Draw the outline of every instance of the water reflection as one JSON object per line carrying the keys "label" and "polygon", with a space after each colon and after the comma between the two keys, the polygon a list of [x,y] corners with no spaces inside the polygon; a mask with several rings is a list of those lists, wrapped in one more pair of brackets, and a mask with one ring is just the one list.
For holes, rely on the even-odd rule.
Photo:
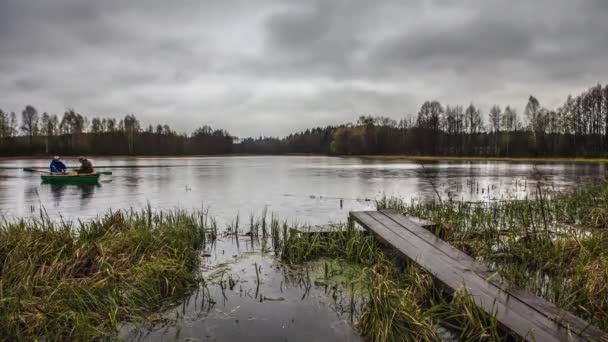
{"label": "water reflection", "polygon": [[96,189],[102,186],[99,184],[81,184],[77,185],[65,184],[45,184],[42,186],[49,186],[54,202],[58,205],[60,205],[62,199],[67,190],[71,197],[75,194],[79,194],[79,197],[85,205],[93,195]]}

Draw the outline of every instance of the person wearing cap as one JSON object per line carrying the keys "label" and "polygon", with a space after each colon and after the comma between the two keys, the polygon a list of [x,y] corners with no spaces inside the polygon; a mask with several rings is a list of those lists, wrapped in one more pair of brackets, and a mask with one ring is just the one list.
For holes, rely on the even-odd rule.
{"label": "person wearing cap", "polygon": [[54,156],[53,159],[50,164],[50,172],[53,173],[62,173],[66,172],[67,166],[60,160],[59,156]]}
{"label": "person wearing cap", "polygon": [[87,174],[94,173],[94,171],[92,163],[86,158],[81,156],[78,159],[81,164],[80,168],[77,171],[78,174]]}

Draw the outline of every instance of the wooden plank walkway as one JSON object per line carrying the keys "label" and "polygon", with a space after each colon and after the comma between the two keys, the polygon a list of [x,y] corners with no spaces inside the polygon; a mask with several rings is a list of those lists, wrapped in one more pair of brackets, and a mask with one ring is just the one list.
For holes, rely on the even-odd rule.
{"label": "wooden plank walkway", "polygon": [[529,341],[608,341],[608,334],[566,311],[560,309],[553,304],[524,290],[508,288],[506,282],[496,273],[463,252],[453,247],[410,219],[393,211],[362,211],[349,213],[352,219],[377,237],[382,242],[396,249],[402,255],[414,261],[429,273],[449,291],[464,288],[471,296],[474,302],[486,312],[495,315],[502,328]]}
{"label": "wooden plank walkway", "polygon": [[[335,232],[339,232],[343,231],[342,224],[328,224],[324,225],[298,226],[290,229],[293,233],[308,234],[330,234]],[[437,225],[431,221],[409,216],[405,217],[409,219],[426,229],[434,229]],[[356,225],[355,229],[360,231],[364,231],[366,230]]]}

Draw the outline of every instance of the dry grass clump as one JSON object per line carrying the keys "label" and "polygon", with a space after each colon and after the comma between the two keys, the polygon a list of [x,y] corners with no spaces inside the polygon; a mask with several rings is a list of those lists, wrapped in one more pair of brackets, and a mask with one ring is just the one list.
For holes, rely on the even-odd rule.
{"label": "dry grass clump", "polygon": [[591,210],[590,215],[590,220],[593,226],[597,228],[608,228],[608,208],[595,208]]}
{"label": "dry grass clump", "polygon": [[589,298],[589,307],[587,310],[595,316],[597,320],[605,322],[608,321],[608,256],[605,256],[591,261],[583,267],[582,277],[580,277],[579,283],[582,287],[585,297]]}

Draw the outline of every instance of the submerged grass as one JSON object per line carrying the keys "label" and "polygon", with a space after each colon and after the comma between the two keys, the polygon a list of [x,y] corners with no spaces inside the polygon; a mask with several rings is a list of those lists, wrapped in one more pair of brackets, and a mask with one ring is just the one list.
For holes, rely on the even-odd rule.
{"label": "submerged grass", "polygon": [[196,270],[200,259],[198,251],[208,238],[214,238],[216,229],[209,229],[206,213],[189,213],[182,211],[153,212],[149,209],[141,212],[125,211],[111,212],[100,218],[78,223],[54,222],[46,218],[0,223],[0,330],[6,340],[30,340],[35,339],[58,340],[71,339],[84,340],[95,338],[116,336],[120,322],[149,320],[155,312],[175,303],[192,289],[200,280]]}

